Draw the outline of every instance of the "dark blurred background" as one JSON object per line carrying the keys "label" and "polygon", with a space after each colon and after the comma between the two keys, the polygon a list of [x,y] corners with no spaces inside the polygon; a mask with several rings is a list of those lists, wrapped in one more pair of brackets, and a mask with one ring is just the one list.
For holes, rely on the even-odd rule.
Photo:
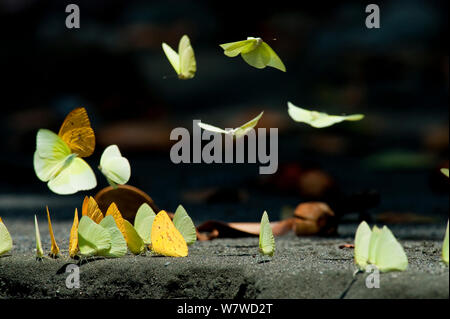
{"label": "dark blurred background", "polygon": [[[31,216],[48,204],[62,218],[72,216],[74,206],[80,207],[83,195],[93,195],[108,184],[96,168],[103,149],[110,144],[117,144],[131,163],[132,175],[129,183],[147,192],[159,207],[172,211],[182,202],[197,223],[211,218],[232,221],[257,221],[263,210],[269,210],[272,221],[281,218],[303,200],[325,200],[346,220],[357,220],[359,212],[388,221],[422,223],[440,221],[448,214],[448,181],[438,170],[448,166],[448,1],[380,1],[381,29],[367,29],[365,8],[371,1],[293,1],[289,2],[197,1],[78,0],[72,1],[0,0],[0,73],[1,77],[0,162],[0,216]],[[279,170],[274,176],[259,175],[257,164],[173,164],[169,157],[171,129],[182,126],[192,130],[192,119],[198,119],[222,127],[236,127],[254,117],[263,109],[265,113],[258,127],[279,127]],[[87,160],[97,172],[98,188],[69,196],[54,195],[34,174],[32,162],[37,129],[47,128],[57,132],[65,116],[74,108],[86,107],[97,138],[96,152]],[[260,70],[250,67],[239,57],[229,59],[218,44],[242,40],[249,36],[262,37],[279,55],[287,67],[286,74],[270,67]],[[317,129],[292,121],[287,113],[287,100],[300,106],[336,114],[364,113],[367,117],[361,122],[342,123],[326,129]],[[189,34],[196,55],[198,70],[194,80],[179,81],[161,49],[161,41],[175,47],[183,34]],[[78,3],[81,13],[81,29],[67,29],[65,6],[70,3]]]}

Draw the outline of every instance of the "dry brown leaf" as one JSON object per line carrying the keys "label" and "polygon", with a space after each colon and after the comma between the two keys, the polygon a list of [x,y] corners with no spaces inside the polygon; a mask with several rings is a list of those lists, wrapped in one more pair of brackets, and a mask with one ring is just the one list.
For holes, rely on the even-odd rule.
{"label": "dry brown leaf", "polygon": [[324,235],[334,235],[337,231],[337,220],[335,214],[327,204],[322,202],[306,202],[298,205],[294,213],[294,217],[296,218],[295,227],[295,232],[297,236]]}

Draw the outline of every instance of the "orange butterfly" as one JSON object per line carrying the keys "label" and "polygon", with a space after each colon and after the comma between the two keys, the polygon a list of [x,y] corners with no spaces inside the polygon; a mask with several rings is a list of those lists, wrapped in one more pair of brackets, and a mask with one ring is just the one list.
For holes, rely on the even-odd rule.
{"label": "orange butterfly", "polygon": [[94,198],[90,196],[90,197],[86,196],[83,202],[82,207],[82,216],[87,216],[91,218],[96,224],[100,223],[103,218],[103,214],[98,206],[98,205]]}
{"label": "orange butterfly", "polygon": [[89,119],[85,108],[76,108],[67,115],[59,131],[58,135],[68,145],[72,152],[78,154],[79,157],[88,157],[94,152],[95,146],[95,137],[93,129],[91,127]]}

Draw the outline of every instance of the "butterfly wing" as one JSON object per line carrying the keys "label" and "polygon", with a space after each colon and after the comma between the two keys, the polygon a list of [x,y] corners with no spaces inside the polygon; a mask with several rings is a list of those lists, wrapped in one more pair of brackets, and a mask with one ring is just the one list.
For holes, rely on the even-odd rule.
{"label": "butterfly wing", "polygon": [[151,234],[152,226],[154,219],[156,215],[150,206],[146,203],[141,205],[136,214],[134,222],[134,226],[137,232],[144,242],[147,245],[151,244]]}
{"label": "butterfly wing", "polygon": [[177,52],[174,51],[170,46],[165,43],[162,43],[162,48],[166,56],[174,69],[179,76],[181,72],[180,63],[180,58]]}
{"label": "butterfly wing", "polygon": [[257,43],[257,39],[252,38],[252,39],[222,44],[219,46],[224,50],[224,54],[229,57],[234,57],[242,53],[247,53],[254,49],[256,47]]}
{"label": "butterfly wing", "polygon": [[267,43],[264,42],[260,45],[264,48],[263,49],[267,51],[270,57],[270,59],[267,65],[280,70],[284,72],[286,72],[286,68],[284,64],[277,54],[274,51]]}
{"label": "butterfly wing", "polygon": [[261,221],[260,227],[259,242],[259,251],[264,255],[266,255],[273,256],[275,249],[275,243],[273,234],[268,217],[266,210],[263,214]]}
{"label": "butterfly wing", "polygon": [[345,119],[343,120],[350,121],[357,121],[362,120],[365,116],[362,114],[351,114],[353,115],[341,116]]}
{"label": "butterfly wing", "polygon": [[46,182],[55,177],[63,167],[66,159],[71,153],[70,149],[66,143],[57,135],[49,130],[44,129],[40,129],[37,134],[36,141],[36,150],[34,154],[34,169],[37,176],[41,181]]}
{"label": "butterfly wing", "polygon": [[445,237],[443,242],[442,253],[442,258],[444,262],[448,265],[449,263],[449,224],[448,222]]}
{"label": "butterfly wing", "polygon": [[374,264],[375,264],[376,260],[376,256],[377,248],[378,245],[381,232],[381,229],[376,226],[374,226],[371,233],[372,233],[371,238],[370,236],[369,251],[369,260],[368,258],[369,263]]}
{"label": "butterfly wing", "polygon": [[55,239],[53,230],[50,216],[48,208],[48,206],[46,206],[48,222],[49,231],[51,242],[51,256],[53,257],[57,257],[59,254],[60,250],[57,244]]}
{"label": "butterfly wing", "polygon": [[90,166],[82,159],[76,156],[57,176],[48,182],[48,186],[54,193],[62,195],[73,194],[79,191],[84,190],[89,190],[96,187],[97,183],[95,175]]}
{"label": "butterfly wing", "polygon": [[408,260],[403,248],[388,228],[384,226],[379,236],[378,243],[376,249],[376,257],[375,264],[381,272],[396,271],[405,271],[408,265]]}
{"label": "butterfly wing", "polygon": [[205,123],[199,122],[198,121],[198,126],[207,131],[208,131],[216,133],[221,133],[228,134],[231,132],[222,129]]}
{"label": "butterfly wing", "polygon": [[185,240],[187,245],[190,245],[196,242],[197,236],[196,230],[195,226],[193,222],[182,205],[179,205],[174,215],[173,219],[173,223],[178,230],[182,235]]}
{"label": "butterfly wing", "polygon": [[87,216],[82,216],[82,217],[79,223],[78,231],[78,235],[79,249],[82,256],[90,256],[97,255],[106,251],[111,248],[111,237],[108,231],[103,227],[95,222]]}
{"label": "butterfly wing", "polygon": [[124,220],[116,204],[114,202],[110,204],[110,205],[105,216],[112,216],[118,229],[119,229],[126,241],[127,241],[125,225],[124,224]]}
{"label": "butterfly wing", "polygon": [[257,46],[252,50],[246,53],[242,53],[241,55],[244,60],[250,65],[256,68],[260,69],[264,68],[269,64],[271,59],[271,55],[269,51],[261,44]]}
{"label": "butterfly wing", "polygon": [[69,256],[73,259],[78,252],[78,224],[79,226],[78,211],[75,207],[75,211],[73,223],[70,233],[69,246]]}
{"label": "butterfly wing", "polygon": [[123,221],[126,234],[126,237],[128,248],[132,253],[136,255],[141,253],[145,251],[145,246],[144,242],[135,229],[132,224],[131,224],[126,220],[124,219]]}
{"label": "butterfly wing", "polygon": [[39,228],[37,218],[35,214],[35,230],[36,248],[36,254],[37,258],[42,258],[44,254],[43,252],[41,240]]}
{"label": "butterfly wing", "polygon": [[180,70],[179,79],[189,79],[193,78],[196,72],[196,62],[194,52],[189,39],[187,35],[184,35],[179,42],[179,46],[178,51],[180,58]]}
{"label": "butterfly wing", "polygon": [[345,116],[328,115],[327,113],[307,110],[294,105],[290,102],[288,102],[288,113],[293,120],[297,122],[303,122],[308,124],[316,128],[322,128],[330,126],[334,124],[339,123],[346,120],[353,121],[357,121],[363,119],[365,115],[357,114]]}
{"label": "butterfly wing", "polygon": [[84,199],[82,206],[82,216],[87,216],[91,219],[96,223],[98,224],[103,218],[103,214],[98,206],[98,205],[94,198],[90,196],[90,197],[86,196]]}
{"label": "butterfly wing", "polygon": [[294,121],[299,122],[310,123],[313,119],[311,112],[311,111],[296,106],[290,102],[288,102],[288,113],[289,115]]}
{"label": "butterfly wing", "polygon": [[5,225],[1,219],[0,220],[0,256],[8,252],[12,249],[13,242],[11,237]]}
{"label": "butterfly wing", "polygon": [[61,138],[68,146],[72,152],[77,154],[80,157],[88,157],[94,152],[95,146],[95,137],[93,129],[91,127],[89,119],[85,108],[77,108],[70,112],[65,119],[58,134]]}
{"label": "butterfly wing", "polygon": [[127,244],[125,239],[118,227],[113,216],[112,215],[108,215],[98,224],[108,231],[111,238],[111,247],[107,250],[100,252],[99,255],[107,257],[111,257],[116,258],[121,257],[125,255],[127,251]]}
{"label": "butterfly wing", "polygon": [[370,241],[372,236],[372,232],[369,227],[367,223],[363,220],[358,227],[355,235],[354,246],[355,246],[354,251],[354,259],[357,266],[361,269],[365,269],[367,265],[369,257],[369,249]]}
{"label": "butterfly wing", "polygon": [[100,169],[103,174],[107,179],[112,181],[117,184],[121,184],[122,185],[127,183],[131,175],[131,168],[129,162],[126,158],[121,155],[119,148],[115,145],[109,145],[104,151],[101,157],[100,164]]}
{"label": "butterfly wing", "polygon": [[317,116],[311,121],[310,125],[317,128],[321,128],[328,127],[333,125],[347,120],[348,121],[356,121],[361,120],[365,116],[361,114],[356,114],[347,116],[329,115],[327,113],[317,112]]}
{"label": "butterfly wing", "polygon": [[156,216],[153,222],[152,227],[151,235],[152,249],[155,253],[162,255],[176,257],[184,257],[188,255],[188,248],[186,242],[180,232],[176,228],[165,211],[160,211]]}
{"label": "butterfly wing", "polygon": [[234,135],[235,133],[236,138],[238,138],[245,135],[252,129],[255,127],[262,116],[264,112],[261,112],[258,116],[248,122],[236,129],[235,130]]}

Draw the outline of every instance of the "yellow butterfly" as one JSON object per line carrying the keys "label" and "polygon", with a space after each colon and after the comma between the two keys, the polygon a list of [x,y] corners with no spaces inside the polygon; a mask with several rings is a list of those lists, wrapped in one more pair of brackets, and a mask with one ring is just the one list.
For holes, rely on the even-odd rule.
{"label": "yellow butterfly", "polygon": [[123,219],[123,225],[125,230],[127,242],[127,246],[130,251],[134,254],[137,255],[145,252],[146,245],[145,244],[143,240],[139,235],[135,228],[134,228],[132,224],[125,219]]}
{"label": "yellow butterfly", "polygon": [[113,216],[114,219],[118,228],[122,234],[125,240],[130,251],[134,254],[139,254],[145,251],[145,245],[142,239],[138,234],[134,227],[125,219],[122,216],[118,208],[114,202],[112,202],[107,211],[106,216]]}
{"label": "yellow butterfly", "polygon": [[229,43],[219,45],[224,50],[224,54],[229,57],[234,57],[240,54],[244,60],[246,62],[253,67],[261,69],[267,66],[273,67],[282,71],[286,73],[286,67],[278,56],[269,45],[260,38],[248,37],[247,40],[240,41]]}
{"label": "yellow butterfly", "polygon": [[79,210],[75,209],[74,219],[72,227],[70,232],[69,249],[69,257],[74,258],[77,254],[79,250],[78,247],[78,230],[79,222],[78,215],[78,211]]}
{"label": "yellow butterfly", "polygon": [[259,251],[261,255],[266,255],[272,257],[274,253],[275,249],[275,242],[271,226],[268,217],[268,215],[266,211],[264,211],[261,221],[260,227],[259,242]]}
{"label": "yellow butterfly", "polygon": [[8,252],[12,249],[13,243],[12,239],[8,231],[1,218],[0,219],[0,256]]}
{"label": "yellow butterfly", "polygon": [[364,114],[356,114],[344,116],[332,115],[323,112],[313,111],[301,108],[295,105],[288,101],[288,114],[294,121],[306,123],[316,128],[321,128],[328,127],[340,122],[347,121],[358,121],[364,118]]}
{"label": "yellow butterfly", "polygon": [[48,222],[49,232],[51,240],[51,251],[49,255],[53,258],[57,258],[59,255],[60,250],[56,242],[53,231],[52,225],[48,208],[48,206],[46,206]]}
{"label": "yellow butterfly", "polygon": [[73,194],[81,190],[88,190],[94,188],[97,184],[95,175],[91,167],[80,157],[85,157],[89,156],[93,153],[95,146],[95,137],[88,118],[85,108],[77,108],[68,114],[59,131],[58,135],[47,129],[40,129],[37,134],[36,143],[36,150],[34,154],[34,169],[37,176],[41,181],[46,182],[49,188],[55,193],[63,195],[69,194]]}
{"label": "yellow butterfly", "polygon": [[124,220],[116,204],[114,203],[115,202],[111,203],[109,207],[105,216],[113,216],[115,222],[118,228],[122,234],[125,240],[127,241],[127,235],[124,223]]}
{"label": "yellow butterfly", "polygon": [[216,133],[221,133],[229,135],[234,136],[237,138],[244,136],[255,127],[262,116],[263,116],[264,112],[261,112],[260,114],[251,120],[241,126],[237,128],[226,130],[216,127],[212,125],[200,122],[199,121],[198,126],[207,131],[213,132]]}
{"label": "yellow butterfly", "polygon": [[178,75],[179,79],[190,79],[194,77],[197,68],[196,65],[195,55],[188,36],[184,34],[179,42],[178,53],[165,43],[162,43],[163,50],[172,66],[175,70]]}
{"label": "yellow butterfly", "polygon": [[42,260],[44,253],[42,248],[42,244],[41,240],[39,227],[37,219],[37,218],[36,214],[34,217],[35,225],[35,229],[36,247],[36,259],[38,260]]}
{"label": "yellow butterfly", "polygon": [[447,227],[444,239],[442,249],[442,259],[448,266],[449,262],[449,221],[447,224]]}
{"label": "yellow butterfly", "polygon": [[164,210],[161,210],[155,217],[152,225],[151,236],[152,250],[156,253],[162,255],[174,257],[186,257],[188,254],[188,248],[185,240],[180,232],[176,228],[170,218]]}

